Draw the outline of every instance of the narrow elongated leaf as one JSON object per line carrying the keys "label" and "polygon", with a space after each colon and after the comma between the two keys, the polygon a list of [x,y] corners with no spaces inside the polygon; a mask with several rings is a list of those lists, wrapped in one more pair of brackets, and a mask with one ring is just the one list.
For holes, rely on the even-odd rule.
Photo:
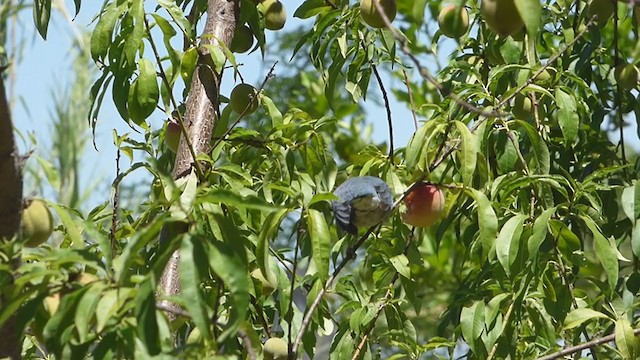
{"label": "narrow elongated leaf", "polygon": [[145,280],[138,289],[136,300],[136,310],[137,330],[139,339],[144,343],[146,352],[151,355],[156,355],[160,352],[159,335],[159,330],[156,315],[156,309],[154,292],[155,290],[151,280]]}
{"label": "narrow elongated leaf", "polygon": [[246,240],[241,236],[236,226],[228,219],[219,214],[214,214],[215,219],[224,237],[223,241],[216,241],[208,244],[209,265],[215,273],[224,283],[229,290],[229,294],[231,302],[229,316],[226,328],[219,336],[219,341],[223,341],[231,336],[235,335],[237,331],[245,320],[249,305],[249,278],[247,266],[247,257],[245,245]]}
{"label": "narrow elongated leaf", "polygon": [[80,341],[84,342],[87,338],[92,320],[95,316],[95,312],[103,290],[105,289],[105,285],[101,283],[95,283],[90,285],[88,290],[82,297],[78,304],[74,319]]}
{"label": "narrow elongated leaf", "polygon": [[56,211],[64,227],[66,235],[68,236],[71,241],[73,246],[77,248],[84,248],[84,241],[77,225],[66,208],[60,205],[53,203],[48,203],[48,205],[52,206]]}
{"label": "narrow elongated leaf", "polygon": [[510,268],[517,257],[523,228],[524,221],[526,220],[527,216],[520,214],[518,214],[507,221],[501,229],[496,241],[496,253],[498,260],[509,277],[510,274]]}
{"label": "narrow elongated leaf", "polygon": [[630,186],[624,189],[622,194],[621,201],[623,210],[628,218],[633,222],[640,217],[640,181],[638,181],[632,186]]}
{"label": "narrow elongated leaf", "polygon": [[556,105],[558,106],[558,122],[564,138],[565,143],[565,147],[570,147],[575,141],[578,135],[579,119],[577,108],[576,100],[571,94],[566,92],[559,87],[555,92]]}
{"label": "narrow elongated leaf", "polygon": [[618,251],[615,242],[609,240],[604,237],[595,222],[589,217],[585,216],[581,216],[582,219],[593,234],[596,255],[604,269],[611,289],[614,289],[618,280],[619,271],[618,256],[617,257]]}
{"label": "narrow elongated leaf", "polygon": [[476,156],[477,148],[477,138],[468,128],[465,124],[459,121],[455,121],[454,124],[460,133],[462,142],[459,149],[458,154],[460,161],[462,178],[465,185],[470,185],[473,179],[473,175],[476,169],[477,155]]}
{"label": "narrow elongated leaf", "polygon": [[329,272],[329,260],[331,244],[331,238],[329,228],[322,213],[314,209],[308,209],[307,212],[309,227],[309,233],[311,240],[313,252],[312,254],[319,280],[323,282],[328,278]]}
{"label": "narrow elongated leaf", "polygon": [[196,259],[197,256],[204,255],[204,251],[200,245],[196,247],[196,240],[187,234],[183,240],[179,251],[180,257],[179,270],[180,276],[181,294],[185,300],[184,305],[191,315],[192,319],[201,332],[204,337],[211,338],[211,331],[209,325],[209,317],[206,309],[204,305],[205,303],[203,296],[200,290],[200,285],[202,281],[202,273],[207,270],[200,268],[201,262]]}
{"label": "narrow elongated leaf", "polygon": [[111,44],[114,28],[117,20],[126,8],[126,2],[120,5],[116,2],[111,2],[105,9],[94,29],[91,35],[90,44],[90,50],[92,58],[97,61],[105,57]]}
{"label": "narrow elongated leaf", "polygon": [[527,29],[528,34],[534,36],[538,31],[540,26],[542,9],[541,3],[537,0],[514,0],[518,13],[522,19]]}
{"label": "narrow elongated leaf", "polygon": [[490,202],[485,195],[477,190],[470,188],[464,189],[469,195],[475,199],[477,207],[478,217],[478,223],[480,230],[480,240],[482,244],[482,247],[486,255],[490,254],[496,240],[498,225],[497,217],[492,207]]}
{"label": "narrow elongated leaf", "polygon": [[465,340],[469,345],[472,350],[477,351],[477,346],[481,345],[476,342],[476,341],[481,335],[484,328],[485,312],[485,304],[481,301],[476,301],[469,307],[464,307],[461,312],[460,319],[462,334]]}
{"label": "narrow elongated leaf", "polygon": [[530,260],[534,260],[537,256],[540,246],[545,239],[548,232],[548,223],[551,217],[556,211],[556,207],[555,207],[544,210],[536,219],[533,228],[533,233],[528,242],[528,251]]}
{"label": "narrow elongated leaf", "polygon": [[156,72],[153,63],[147,59],[141,59],[139,62],[139,76],[134,80],[129,89],[128,98],[128,105],[129,115],[134,122],[139,125],[143,123],[146,118],[155,110],[159,99],[159,88],[156,76]]}
{"label": "narrow elongated leaf", "polygon": [[632,327],[629,321],[624,316],[616,321],[615,330],[615,340],[618,350],[622,354],[624,359],[638,359],[640,356],[639,349],[640,351],[640,343],[635,335]]}
{"label": "narrow elongated leaf", "polygon": [[602,313],[592,309],[586,308],[579,308],[571,311],[566,317],[563,326],[564,330],[568,330],[579,326],[585,322],[594,319],[602,318],[605,319],[609,319],[609,317]]}
{"label": "narrow elongated leaf", "polygon": [[521,120],[515,120],[516,124],[525,130],[528,138],[532,145],[532,158],[529,166],[532,167],[533,173],[545,175],[549,174],[550,166],[550,154],[547,146],[538,133],[536,129],[526,122]]}
{"label": "narrow elongated leaf", "polygon": [[269,242],[274,239],[278,232],[282,221],[288,213],[289,209],[282,209],[270,213],[265,220],[260,232],[256,249],[256,261],[262,273],[268,281],[275,280],[275,276],[272,272],[268,262],[269,258]]}

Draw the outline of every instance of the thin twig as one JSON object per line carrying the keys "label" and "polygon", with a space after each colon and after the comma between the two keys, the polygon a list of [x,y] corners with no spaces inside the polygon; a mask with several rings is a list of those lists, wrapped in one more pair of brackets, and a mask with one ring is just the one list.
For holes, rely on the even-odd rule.
{"label": "thin twig", "polygon": [[[567,355],[573,354],[588,348],[592,348],[615,340],[615,333],[606,336],[573,346],[564,349],[555,353],[538,358],[537,360],[551,360],[558,359]],[[634,329],[633,332],[634,336],[640,335],[640,329]]]}
{"label": "thin twig", "polygon": [[293,354],[292,330],[293,320],[293,303],[295,284],[296,275],[298,259],[298,250],[302,229],[298,222],[296,241],[294,251],[294,256],[292,270],[291,275],[290,296],[289,301],[287,321],[288,321],[288,348],[289,354]]}
{"label": "thin twig", "polygon": [[[497,338],[501,337],[506,329],[506,325],[501,329],[500,333],[496,339],[496,341],[493,346],[487,358],[487,360],[492,360],[495,355],[496,352],[498,347],[498,343]],[[509,324],[510,318],[513,312],[515,302],[513,298],[502,323],[505,324]]]}
{"label": "thin twig", "polygon": [[417,131],[419,126],[418,127],[418,123],[415,109],[415,105],[413,100],[413,96],[411,88],[411,84],[406,72],[403,68],[402,71],[404,78],[405,84],[407,88],[410,105],[411,111],[413,118],[415,129],[415,131]]}
{"label": "thin twig", "polygon": [[118,179],[120,176],[120,160],[121,152],[118,146],[116,157],[116,176],[113,184],[114,188],[113,205],[112,217],[112,221],[110,233],[110,241],[112,256],[115,251],[116,237],[117,218],[119,199],[119,183]]}
{"label": "thin twig", "polygon": [[[623,164],[627,164],[625,145],[623,125],[624,122],[621,109],[621,98],[622,90],[618,82],[616,82],[616,86],[614,94],[614,104],[616,108],[616,117],[618,121],[619,133],[620,138],[619,143],[621,151],[621,155]],[[620,64],[618,44],[618,26],[619,22],[618,13],[618,4],[619,3],[615,2],[614,7],[614,30],[613,37],[614,59],[614,71]]]}
{"label": "thin twig", "polygon": [[[169,93],[171,102],[175,110],[178,109],[178,105],[173,95],[172,88],[163,68],[160,56],[152,36],[149,24],[145,15],[144,20],[145,26],[147,30],[150,44],[152,48],[155,58],[159,68],[160,75]],[[196,158],[196,152],[190,139],[180,111],[176,111],[180,127],[181,137],[185,140],[190,153],[194,161],[194,166],[201,180],[204,176],[204,172]]]}
{"label": "thin twig", "polygon": [[388,96],[382,80],[378,71],[377,67],[374,63],[370,61],[370,64],[372,68],[382,93],[385,105],[387,117],[389,132],[390,147],[389,152],[389,158],[392,165],[394,165],[394,148],[393,125],[390,104]]}
{"label": "thin twig", "polygon": [[[379,304],[375,315],[367,329],[365,330],[364,335],[359,343],[356,348],[352,357],[352,360],[357,360],[368,339],[371,332],[374,328],[376,322],[383,310],[389,303],[389,302],[392,297],[395,284],[399,277],[399,272],[396,271],[392,279],[385,295],[383,299]],[[410,234],[409,239],[402,253],[406,255],[414,236],[415,227],[413,227]]]}
{"label": "thin twig", "polygon": [[[215,149],[229,134],[237,125],[243,118],[246,114],[248,109],[252,107],[258,100],[258,96],[254,96],[249,104],[245,108],[242,112],[232,125],[224,132],[214,144],[210,149]],[[276,61],[272,66],[267,74],[264,79],[257,91],[258,95],[262,91],[268,80],[274,76],[274,71],[278,61]]]}
{"label": "thin twig", "polygon": [[407,39],[394,27],[393,27],[382,6],[379,1],[374,1],[373,3],[386,26],[393,36],[400,44],[400,48],[403,53],[409,57],[419,71],[420,75],[440,91],[459,105],[473,112],[486,117],[506,117],[508,114],[502,114],[495,111],[488,112],[462,99],[453,92],[446,91],[443,85],[437,81],[433,75],[425,68],[411,51],[408,45]]}

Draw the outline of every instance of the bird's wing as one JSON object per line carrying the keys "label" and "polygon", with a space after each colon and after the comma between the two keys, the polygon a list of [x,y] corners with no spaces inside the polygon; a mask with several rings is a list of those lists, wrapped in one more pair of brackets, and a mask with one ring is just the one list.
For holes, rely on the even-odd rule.
{"label": "bird's wing", "polygon": [[353,208],[350,203],[342,201],[334,201],[332,204],[333,211],[336,219],[337,224],[345,231],[351,234],[357,235],[357,227],[353,224],[351,220],[353,215]]}

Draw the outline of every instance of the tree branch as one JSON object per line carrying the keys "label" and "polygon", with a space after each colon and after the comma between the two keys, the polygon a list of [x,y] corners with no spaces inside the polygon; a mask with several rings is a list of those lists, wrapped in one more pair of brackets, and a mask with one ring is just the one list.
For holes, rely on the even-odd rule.
{"label": "tree branch", "polygon": [[[18,154],[15,144],[10,108],[4,86],[4,82],[1,76],[5,69],[0,68],[0,185],[0,199],[3,199],[3,204],[0,208],[0,241],[4,239],[11,240],[19,231],[22,209],[22,194],[23,190],[22,173],[22,161]],[[21,347],[20,335],[16,329],[16,319],[14,314],[0,328],[0,357],[8,357],[14,359],[20,359]],[[0,292],[0,309],[5,306],[5,295]],[[11,260],[13,270],[17,267],[20,261],[19,257]],[[11,289],[11,286],[5,286],[4,289]],[[13,278],[8,280],[13,283]]]}
{"label": "tree branch", "polygon": [[[555,353],[538,358],[537,360],[552,360],[556,359],[590,348],[606,343],[610,342],[615,340],[615,333],[606,336],[573,346],[564,349]],[[634,336],[638,336],[640,333],[640,329],[634,329],[633,332]]]}
{"label": "tree branch", "polygon": [[[186,101],[185,124],[188,141],[182,135],[178,149],[173,174],[174,179],[178,179],[189,173],[196,160],[191,153],[191,147],[196,155],[209,153],[211,149],[211,138],[212,130],[217,119],[217,109],[219,105],[219,95],[222,73],[215,73],[213,68],[207,65],[210,52],[201,47],[196,68],[195,68],[190,87],[190,91]],[[201,45],[212,45],[219,46],[221,42],[225,44],[230,44],[233,38],[235,27],[239,14],[239,5],[238,0],[207,0],[207,18],[201,40]],[[179,252],[174,252],[166,265],[160,280],[160,291],[162,295],[171,296],[180,293],[179,272]],[[160,241],[164,242],[168,240],[170,234],[166,225],[161,232]],[[177,308],[176,304],[163,300],[162,305]],[[169,312],[169,318],[174,319],[173,312]]]}

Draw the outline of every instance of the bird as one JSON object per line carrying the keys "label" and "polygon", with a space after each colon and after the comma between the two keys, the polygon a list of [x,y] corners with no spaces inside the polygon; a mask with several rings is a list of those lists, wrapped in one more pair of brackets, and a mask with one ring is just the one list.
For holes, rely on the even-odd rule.
{"label": "bird", "polygon": [[368,227],[376,225],[382,221],[390,212],[393,206],[393,196],[389,187],[382,179],[372,176],[359,176],[347,180],[335,189],[334,193],[339,199],[332,201],[332,209],[338,226],[343,230],[352,235],[357,235],[359,227]]}

